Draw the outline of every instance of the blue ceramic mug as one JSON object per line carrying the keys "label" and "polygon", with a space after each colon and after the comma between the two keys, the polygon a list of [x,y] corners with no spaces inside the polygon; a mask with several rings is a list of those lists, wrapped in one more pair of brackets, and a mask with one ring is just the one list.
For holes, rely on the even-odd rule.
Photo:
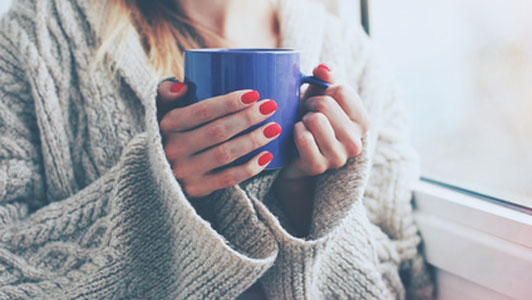
{"label": "blue ceramic mug", "polygon": [[258,91],[262,99],[274,99],[278,106],[276,113],[268,119],[245,130],[236,136],[245,134],[265,124],[273,121],[279,123],[283,130],[281,135],[266,145],[239,158],[225,167],[241,165],[262,151],[270,151],[274,157],[266,169],[275,169],[285,167],[294,156],[296,149],[293,139],[293,127],[297,121],[300,98],[300,88],[302,84],[307,83],[325,88],[330,85],[314,77],[302,75],[300,68],[300,56],[298,51],[287,49],[198,49],[185,51],[185,82],[189,88],[188,97],[188,104],[192,104],[205,99],[229,93],[237,90],[250,89]]}

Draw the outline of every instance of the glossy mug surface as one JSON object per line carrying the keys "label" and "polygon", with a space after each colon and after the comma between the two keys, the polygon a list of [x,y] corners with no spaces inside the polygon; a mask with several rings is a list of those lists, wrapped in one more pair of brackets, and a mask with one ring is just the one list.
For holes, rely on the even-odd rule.
{"label": "glossy mug surface", "polygon": [[265,124],[273,121],[279,123],[283,130],[281,135],[268,144],[241,157],[225,167],[241,165],[262,151],[269,151],[274,155],[273,159],[266,168],[270,170],[285,167],[291,160],[297,151],[293,139],[293,127],[297,121],[300,98],[300,87],[304,82],[326,88],[328,84],[311,76],[305,76],[301,73],[299,52],[291,49],[198,49],[185,51],[185,82],[189,86],[188,99],[188,104],[192,104],[205,99],[229,93],[237,90],[250,89],[259,91],[261,99],[273,99],[278,105],[277,111],[268,119],[245,130],[236,136],[245,134]]}

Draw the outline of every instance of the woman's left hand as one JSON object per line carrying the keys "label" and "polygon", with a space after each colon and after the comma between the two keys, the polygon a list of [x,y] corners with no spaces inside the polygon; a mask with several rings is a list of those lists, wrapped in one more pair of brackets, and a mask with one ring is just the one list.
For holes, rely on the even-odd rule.
{"label": "woman's left hand", "polygon": [[283,169],[280,175],[281,179],[298,179],[321,174],[332,168],[336,169],[345,165],[348,159],[359,155],[362,149],[362,139],[370,125],[368,114],[357,92],[351,87],[345,84],[337,84],[332,71],[327,65],[321,64],[313,70],[314,76],[333,85],[325,90],[311,85],[303,97],[302,108],[303,116],[302,120],[296,123],[294,129],[294,139],[298,152],[298,156],[293,162]]}

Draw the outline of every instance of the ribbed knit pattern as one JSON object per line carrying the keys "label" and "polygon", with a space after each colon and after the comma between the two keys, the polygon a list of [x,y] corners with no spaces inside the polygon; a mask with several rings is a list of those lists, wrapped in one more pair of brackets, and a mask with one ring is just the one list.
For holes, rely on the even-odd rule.
{"label": "ribbed knit pattern", "polygon": [[91,0],[15,0],[10,11],[0,20],[0,299],[234,299],[255,282],[260,281],[269,299],[431,299],[431,280],[419,250],[421,240],[412,216],[412,185],[419,175],[417,154],[409,144],[408,125],[403,104],[387,71],[380,68],[372,53],[371,43],[361,29],[344,25],[318,5],[298,0],[279,0],[279,12],[282,46],[301,50],[302,69],[308,74],[320,62],[327,62],[335,69],[340,79],[357,89],[371,117],[372,126],[364,140],[364,152],[341,168],[318,176],[313,217],[310,235],[306,239],[294,238],[271,187],[280,172],[268,170],[238,185],[217,191],[199,202],[189,199],[173,176],[162,147],[155,107],[156,89],[159,81],[148,64],[138,35],[131,29],[123,49],[112,49],[108,57],[116,69],[115,73],[102,67],[90,72],[89,65],[97,45],[92,23],[87,14]]}

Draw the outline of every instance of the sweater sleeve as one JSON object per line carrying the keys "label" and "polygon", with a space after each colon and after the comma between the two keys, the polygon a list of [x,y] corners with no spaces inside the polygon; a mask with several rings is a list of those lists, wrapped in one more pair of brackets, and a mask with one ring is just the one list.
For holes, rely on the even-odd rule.
{"label": "sweater sleeve", "polygon": [[[233,298],[252,284],[272,265],[278,250],[274,238],[266,226],[259,221],[252,205],[245,197],[234,197],[223,204],[228,217],[220,219],[221,224],[216,230],[192,207],[172,173],[164,155],[156,119],[156,82],[152,84],[151,100],[146,108],[146,131],[135,136],[124,149],[117,163],[99,178],[84,188],[61,199],[49,199],[47,190],[55,188],[45,183],[46,172],[43,161],[54,163],[54,155],[62,154],[48,150],[43,158],[43,149],[50,149],[50,139],[43,138],[43,134],[51,135],[43,125],[49,117],[39,105],[56,102],[52,76],[45,78],[51,82],[44,85],[47,89],[36,88],[35,82],[40,79],[28,74],[26,67],[46,74],[46,67],[42,65],[36,48],[22,26],[3,17],[0,26],[0,299],[196,299]],[[230,221],[230,229],[223,225]]]}
{"label": "sweater sleeve", "polygon": [[[257,210],[272,230],[280,245],[279,257],[272,268],[260,279],[271,299],[432,299],[432,283],[419,247],[421,240],[413,218],[411,201],[413,184],[419,177],[419,159],[409,140],[409,129],[404,105],[398,95],[395,84],[379,66],[370,48],[370,42],[360,28],[349,31],[341,36],[353,36],[353,43],[346,46],[352,58],[346,58],[346,69],[354,72],[348,80],[357,89],[369,111],[372,126],[363,140],[363,150],[360,155],[349,160],[344,167],[326,172],[318,177],[314,200],[314,209],[310,235],[305,239],[295,238],[283,225],[282,219],[275,215],[262,202],[256,202]],[[275,203],[273,193],[269,192],[265,202]]]}

